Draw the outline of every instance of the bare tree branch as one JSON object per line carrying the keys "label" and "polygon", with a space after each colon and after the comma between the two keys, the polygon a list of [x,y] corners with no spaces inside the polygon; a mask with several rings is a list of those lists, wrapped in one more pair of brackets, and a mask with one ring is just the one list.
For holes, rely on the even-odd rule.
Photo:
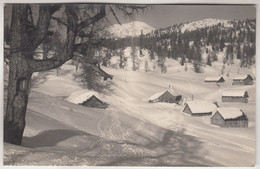
{"label": "bare tree branch", "polygon": [[94,23],[98,21],[104,17],[105,17],[106,13],[105,7],[107,6],[104,4],[103,3],[100,7],[100,9],[99,13],[98,13],[92,17],[85,20],[78,24],[78,30],[81,30]]}
{"label": "bare tree branch", "polygon": [[129,5],[123,4],[125,5],[115,5],[115,8],[118,10],[123,13],[123,15],[127,18],[132,19],[136,16],[134,15],[137,14],[141,12],[143,12],[151,6],[149,5]]}
{"label": "bare tree branch", "polygon": [[111,6],[109,4],[109,7],[113,15],[119,24],[122,25],[115,13],[115,12]]}
{"label": "bare tree branch", "polygon": [[60,19],[52,16],[51,19],[52,19],[65,26],[69,27],[69,25]]}
{"label": "bare tree branch", "polygon": [[35,48],[39,46],[43,41],[48,34],[49,32],[48,30],[50,23],[51,16],[62,6],[60,5],[40,5],[39,13],[39,17],[40,16],[38,20],[36,29],[31,34],[31,38],[30,38],[32,42],[33,48]]}
{"label": "bare tree branch", "polygon": [[56,60],[31,60],[29,61],[30,65],[32,71],[35,72],[51,69],[56,68],[60,66],[67,61],[73,57],[75,41],[76,36],[76,32],[74,30],[76,29],[78,20],[77,21],[77,16],[73,7],[74,6],[67,6],[66,5],[65,10],[67,17],[67,21],[70,26],[70,27],[67,28],[67,42],[65,46],[65,50],[63,55],[59,55],[57,58],[53,58]]}

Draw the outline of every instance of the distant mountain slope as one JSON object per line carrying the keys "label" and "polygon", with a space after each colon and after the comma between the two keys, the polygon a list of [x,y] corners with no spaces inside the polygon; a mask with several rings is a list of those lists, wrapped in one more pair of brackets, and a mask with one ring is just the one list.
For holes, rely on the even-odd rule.
{"label": "distant mountain slope", "polygon": [[143,22],[137,21],[133,21],[135,22],[132,22],[120,25],[118,24],[114,24],[113,26],[109,26],[106,30],[106,33],[108,33],[111,39],[112,38],[117,38],[134,37],[141,35],[141,31],[143,31],[143,34],[146,34],[151,32],[155,29],[154,28]]}
{"label": "distant mountain slope", "polygon": [[197,29],[202,28],[213,26],[220,24],[224,26],[225,27],[232,27],[232,25],[229,20],[216,19],[208,18],[210,19],[205,19],[197,21],[186,23],[185,23],[181,29],[181,32],[184,33],[186,31],[192,31]]}

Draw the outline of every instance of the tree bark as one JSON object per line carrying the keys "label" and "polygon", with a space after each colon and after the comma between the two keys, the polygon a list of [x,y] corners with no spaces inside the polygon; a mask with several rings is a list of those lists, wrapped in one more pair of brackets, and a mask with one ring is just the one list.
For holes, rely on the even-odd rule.
{"label": "tree bark", "polygon": [[[25,121],[28,98],[31,86],[31,77],[33,72],[47,70],[55,68],[61,65],[73,56],[73,48],[75,43],[76,31],[69,28],[67,30],[67,42],[65,50],[65,54],[53,61],[46,60],[40,61],[33,60],[32,53],[44,40],[47,35],[50,22],[51,16],[59,7],[54,5],[44,6],[46,5],[40,6],[39,12],[40,11],[36,30],[28,30],[29,21],[28,20],[28,6],[23,4],[13,5],[12,11],[11,32],[11,36],[9,64],[9,78],[8,87],[7,106],[4,118],[4,141],[13,144],[21,145],[23,133],[25,126]],[[77,25],[77,19],[73,9],[69,7],[66,10],[68,22],[75,29]]]}
{"label": "tree bark", "polygon": [[[52,60],[51,59],[41,60],[33,60],[33,53],[38,46],[43,43],[49,32],[48,30],[52,16],[62,5],[40,5],[39,10],[39,16],[37,25],[33,25],[33,22],[30,21],[28,11],[30,9],[29,5],[23,4],[15,4],[12,9],[11,32],[9,66],[9,80],[8,89],[7,106],[4,118],[4,141],[10,143],[20,145],[22,141],[22,138],[25,126],[25,121],[28,98],[31,86],[30,84],[31,78],[33,72],[43,71],[57,68],[73,57],[75,50],[75,41],[76,37],[80,31],[94,23],[99,21],[106,15],[105,4],[101,5],[99,12],[95,15],[79,23],[75,8],[71,5],[65,5],[65,10],[67,21],[67,35],[66,44],[64,48],[64,53],[56,57]],[[108,78],[112,78],[112,76],[103,71],[99,66],[89,63],[95,71],[104,76],[104,81]]]}
{"label": "tree bark", "polygon": [[[9,76],[8,93],[6,113],[4,119],[4,141],[10,143],[20,145],[22,140],[23,133],[25,125],[25,118],[28,100],[28,97],[30,89],[30,82],[32,73],[28,70],[27,71],[27,66],[25,66],[26,62],[22,63],[20,58],[22,57],[21,53],[15,53],[16,56],[12,56],[10,60],[9,65],[13,69],[10,69]],[[15,63],[20,62],[20,65]],[[17,66],[12,66],[15,64]]]}

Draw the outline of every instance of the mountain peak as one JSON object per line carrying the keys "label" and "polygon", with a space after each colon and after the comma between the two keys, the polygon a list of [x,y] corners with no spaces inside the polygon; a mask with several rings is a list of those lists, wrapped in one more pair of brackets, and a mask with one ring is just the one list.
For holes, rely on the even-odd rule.
{"label": "mountain peak", "polygon": [[115,24],[111,26],[109,26],[106,30],[110,36],[110,37],[115,38],[135,37],[141,35],[141,31],[143,31],[143,34],[145,34],[149,33],[154,30],[154,28],[143,22],[139,21],[135,21],[127,23],[121,25],[119,24]]}

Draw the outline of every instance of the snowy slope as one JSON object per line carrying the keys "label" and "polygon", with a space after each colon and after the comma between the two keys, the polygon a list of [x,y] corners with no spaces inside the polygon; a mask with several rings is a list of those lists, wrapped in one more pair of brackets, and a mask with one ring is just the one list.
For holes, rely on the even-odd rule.
{"label": "snowy slope", "polygon": [[142,30],[144,35],[148,33],[149,33],[155,29],[153,28],[147,24],[143,22],[137,21],[133,21],[135,22],[126,23],[121,25],[117,24],[110,26],[106,29],[106,31],[109,35],[110,38],[118,38],[133,37],[140,36],[141,34],[141,32]]}
{"label": "snowy slope", "polygon": [[[215,62],[212,67],[205,66],[203,73],[194,73],[191,63],[187,65],[188,68],[186,72],[184,66],[180,66],[179,61],[167,59],[166,64],[168,69],[167,73],[162,74],[157,69],[147,72],[101,67],[114,77],[111,83],[110,93],[102,95],[102,99],[112,106],[108,110],[103,110],[83,107],[66,101],[67,97],[81,98],[82,91],[87,91],[82,86],[75,82],[72,75],[76,68],[68,63],[62,66],[58,77],[55,70],[46,72],[46,79],[33,87],[30,95],[26,120],[27,121],[22,146],[15,146],[8,144],[4,144],[4,164],[10,165],[110,165],[176,166],[253,166],[255,157],[255,85],[241,86],[232,86],[232,78],[240,74],[252,74],[252,69],[239,67],[239,62],[226,67],[224,76],[225,82],[219,87],[215,84],[204,83],[204,79],[209,76],[217,76],[221,71],[222,61]],[[210,101],[217,101],[221,107],[236,107],[243,110],[249,119],[249,128],[219,128],[209,124],[210,116],[196,118],[188,116],[181,112],[183,105],[164,103],[157,103],[151,104],[143,101],[159,91],[167,90],[170,85],[177,93],[181,93],[186,100],[198,99]],[[247,90],[249,95],[249,103],[235,103],[229,104],[221,102],[221,95],[225,89],[234,89]],[[139,59],[150,60],[143,50],[144,56],[139,56]],[[126,48],[125,55],[130,57],[130,48]],[[230,76],[225,76],[228,71]]]}
{"label": "snowy slope", "polygon": [[210,19],[205,19],[197,21],[195,21],[184,24],[182,28],[181,27],[181,32],[184,33],[186,31],[192,31],[197,29],[202,28],[213,26],[218,24],[222,24],[225,27],[232,27],[232,24],[229,23],[229,20],[216,19],[208,18]]}

